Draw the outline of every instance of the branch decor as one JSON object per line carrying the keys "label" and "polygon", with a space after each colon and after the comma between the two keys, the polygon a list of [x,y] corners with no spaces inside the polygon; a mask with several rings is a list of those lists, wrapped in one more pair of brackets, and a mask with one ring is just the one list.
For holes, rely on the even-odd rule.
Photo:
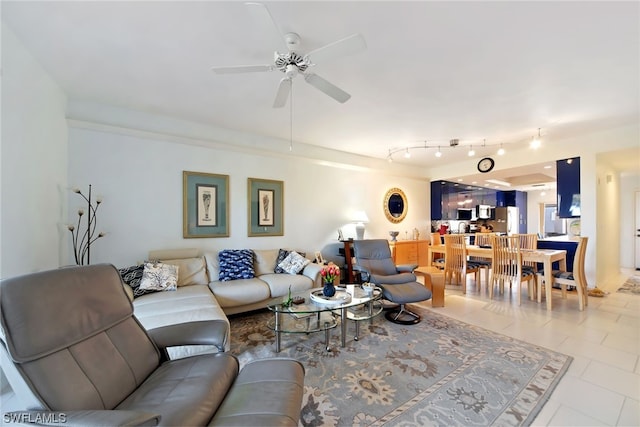
{"label": "branch decor", "polygon": [[86,219],[86,230],[81,234],[81,227],[85,213],[85,209],[79,208],[77,212],[78,216],[77,225],[69,224],[67,227],[71,234],[75,261],[77,265],[90,265],[90,252],[91,244],[95,242],[98,238],[104,237],[106,233],[100,231],[96,237],[95,235],[97,224],[96,214],[99,206],[102,202],[102,197],[97,197],[94,204],[92,201],[92,186],[89,185],[88,195],[85,196],[79,188],[75,187],[71,190],[78,194],[87,202]]}

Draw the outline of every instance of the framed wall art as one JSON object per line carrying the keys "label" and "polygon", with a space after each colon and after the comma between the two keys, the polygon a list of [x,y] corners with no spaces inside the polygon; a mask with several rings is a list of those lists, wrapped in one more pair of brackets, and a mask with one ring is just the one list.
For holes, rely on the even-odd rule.
{"label": "framed wall art", "polygon": [[229,237],[229,175],[224,175],[183,171],[183,238],[198,238]]}
{"label": "framed wall art", "polygon": [[253,178],[248,178],[248,237],[265,236],[280,236],[284,235],[283,222],[283,209],[284,205],[283,200],[283,181],[269,180]]}

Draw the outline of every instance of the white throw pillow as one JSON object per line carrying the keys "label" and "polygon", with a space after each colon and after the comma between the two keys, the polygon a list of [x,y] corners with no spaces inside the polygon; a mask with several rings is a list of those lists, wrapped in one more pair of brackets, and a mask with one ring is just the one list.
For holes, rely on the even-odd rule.
{"label": "white throw pillow", "polygon": [[178,277],[177,286],[202,285],[207,285],[209,282],[207,275],[206,265],[204,257],[193,257],[195,258],[173,259],[164,259],[160,261],[164,264],[178,266]]}
{"label": "white throw pillow", "polygon": [[163,291],[176,291],[179,266],[160,263],[145,262],[144,267],[143,276],[140,283],[140,288],[144,290]]}
{"label": "white throw pillow", "polygon": [[311,261],[302,256],[293,250],[278,266],[290,274],[297,274],[303,270],[305,266],[311,262]]}

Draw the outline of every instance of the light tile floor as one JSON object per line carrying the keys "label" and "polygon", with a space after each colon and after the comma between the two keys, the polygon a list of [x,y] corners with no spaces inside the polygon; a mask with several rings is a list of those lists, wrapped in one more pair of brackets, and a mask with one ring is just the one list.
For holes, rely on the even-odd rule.
{"label": "light tile floor", "polygon": [[617,277],[612,277],[597,287],[610,293],[602,298],[589,297],[589,304],[582,313],[578,309],[578,300],[576,292],[569,292],[566,300],[562,298],[560,290],[552,290],[553,310],[548,312],[545,305],[527,299],[524,286],[521,307],[517,306],[515,289],[502,295],[494,295],[494,300],[488,300],[488,292],[483,280],[481,289],[477,288],[472,277],[468,278],[466,295],[462,294],[458,286],[447,286],[445,307],[432,309],[429,302],[422,303],[425,307],[454,318],[575,357],[573,362],[533,424],[539,426],[640,426],[640,296],[616,292],[617,288],[634,272],[627,269]]}
{"label": "light tile floor", "polygon": [[[640,296],[617,293],[617,288],[634,272],[626,271],[598,286],[609,293],[605,298],[589,298],[589,304],[583,312],[579,312],[576,292],[570,292],[566,300],[562,300],[560,290],[553,290],[553,311],[547,312],[544,302],[540,305],[523,297],[521,307],[516,306],[515,291],[495,296],[490,302],[484,282],[479,290],[470,277],[465,296],[454,285],[446,289],[446,307],[432,309],[429,302],[424,303],[425,307],[463,321],[573,356],[573,362],[533,424],[539,426],[640,426]],[[4,383],[0,402],[2,411],[18,409],[13,395]]]}

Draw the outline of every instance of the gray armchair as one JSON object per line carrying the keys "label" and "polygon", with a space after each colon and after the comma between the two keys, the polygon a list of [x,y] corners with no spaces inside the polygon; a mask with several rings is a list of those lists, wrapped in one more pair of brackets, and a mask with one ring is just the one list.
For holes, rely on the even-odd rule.
{"label": "gray armchair", "polygon": [[420,322],[421,318],[417,313],[412,312],[406,308],[406,304],[432,299],[431,291],[417,281],[413,271],[418,265],[394,265],[388,241],[383,239],[371,239],[369,240],[355,240],[353,245],[356,262],[355,268],[365,276],[366,280],[379,286],[383,289],[384,298],[399,305],[398,309],[389,311],[385,315],[387,319],[395,323],[408,324],[414,324]]}
{"label": "gray armchair", "polygon": [[15,393],[27,412],[6,413],[5,419],[40,420],[64,419],[67,424],[90,425],[298,425],[303,392],[304,368],[299,362],[289,359],[264,359],[247,364],[239,373],[239,362],[232,355],[222,352],[168,361],[163,346],[212,344],[223,350],[227,333],[225,323],[219,320],[190,323],[160,328],[149,333],[137,321],[117,270],[110,264],[82,267],[72,267],[32,274],[5,280],[0,283],[0,312],[2,328],[0,347],[3,369]]}

